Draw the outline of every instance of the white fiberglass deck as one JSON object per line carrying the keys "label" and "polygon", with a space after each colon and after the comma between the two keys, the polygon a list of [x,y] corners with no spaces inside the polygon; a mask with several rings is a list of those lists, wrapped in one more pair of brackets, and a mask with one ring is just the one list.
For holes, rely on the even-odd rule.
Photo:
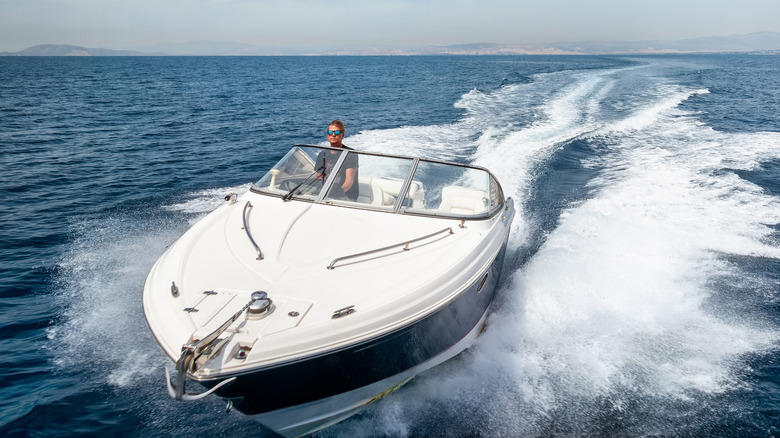
{"label": "white fiberglass deck", "polygon": [[[253,291],[266,291],[273,304],[273,312],[261,319],[241,318],[223,334],[224,343],[212,357],[202,358],[196,378],[221,377],[338,348],[398,329],[447,304],[484,273],[505,242],[512,216],[495,179],[484,169],[407,158],[359,154],[358,197],[350,198],[338,190],[340,165],[357,162],[342,151],[303,145],[294,148],[247,193],[232,199],[191,228],[160,259],[148,277],[144,299],[145,313],[154,334],[172,359],[179,358],[183,344],[204,338],[247,304]],[[314,166],[321,154],[336,155],[335,166],[325,174]],[[341,309],[348,316],[332,318]],[[179,296],[170,293],[174,284]]]}

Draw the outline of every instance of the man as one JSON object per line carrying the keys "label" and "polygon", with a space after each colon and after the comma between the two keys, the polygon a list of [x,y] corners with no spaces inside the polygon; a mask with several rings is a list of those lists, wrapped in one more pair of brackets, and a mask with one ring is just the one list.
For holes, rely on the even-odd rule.
{"label": "man", "polygon": [[[334,183],[329,193],[329,197],[336,198],[346,198],[352,201],[357,201],[359,191],[358,176],[358,159],[357,154],[348,154],[345,161],[339,170]],[[352,150],[342,143],[345,133],[344,124],[339,120],[335,120],[329,124],[326,134],[331,147],[339,149]],[[327,178],[340,155],[338,150],[322,151],[318,156],[315,168],[319,169],[324,166],[324,170],[321,176],[323,180]]]}

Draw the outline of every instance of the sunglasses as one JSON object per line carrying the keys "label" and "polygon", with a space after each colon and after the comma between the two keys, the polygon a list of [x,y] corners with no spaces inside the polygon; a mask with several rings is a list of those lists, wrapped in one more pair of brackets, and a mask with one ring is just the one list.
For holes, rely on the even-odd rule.
{"label": "sunglasses", "polygon": [[343,131],[339,130],[328,130],[327,133],[329,135],[341,135]]}

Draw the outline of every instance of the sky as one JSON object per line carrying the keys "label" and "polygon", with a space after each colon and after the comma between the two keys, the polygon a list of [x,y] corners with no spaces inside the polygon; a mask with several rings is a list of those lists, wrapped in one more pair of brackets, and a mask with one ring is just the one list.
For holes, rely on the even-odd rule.
{"label": "sky", "polygon": [[728,36],[763,31],[780,32],[780,0],[421,0],[45,0],[0,0],[0,51],[17,51],[39,44],[73,44],[92,48],[131,49],[154,45],[198,41],[229,41],[265,47],[291,47],[315,50],[370,47],[404,49],[457,44],[485,43],[545,45],[565,42],[671,40],[713,36]]}

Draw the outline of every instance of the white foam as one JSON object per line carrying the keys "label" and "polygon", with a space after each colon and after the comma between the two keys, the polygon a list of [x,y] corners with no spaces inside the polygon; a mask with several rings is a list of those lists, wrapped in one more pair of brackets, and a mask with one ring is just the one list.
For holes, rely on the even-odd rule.
{"label": "white foam", "polygon": [[244,194],[249,188],[249,184],[239,186],[224,188],[208,189],[184,195],[187,199],[181,202],[164,206],[163,208],[167,210],[188,213],[207,213],[212,211],[224,202],[224,196],[230,193]]}
{"label": "white foam", "polygon": [[144,229],[143,225],[124,218],[104,218],[98,223],[88,220],[81,224],[76,231],[77,237],[60,265],[61,273],[54,298],[62,309],[59,322],[47,331],[53,363],[62,371],[73,370],[88,374],[92,385],[97,387],[122,388],[152,377],[153,373],[161,373],[160,353],[151,334],[146,330],[140,303],[142,286],[153,261],[164,251],[165,243],[175,240],[175,232]]}
{"label": "white foam", "polygon": [[[477,116],[472,116],[488,127],[478,141],[478,148],[473,156],[473,163],[489,168],[496,175],[503,185],[507,195],[512,197],[518,210],[518,219],[513,224],[512,240],[517,247],[526,241],[529,228],[536,225],[527,221],[532,215],[523,211],[540,167],[567,141],[590,132],[596,128],[593,111],[603,93],[611,87],[611,83],[601,74],[579,74],[570,84],[567,76],[559,74],[540,75],[532,86],[545,90],[556,90],[552,93],[543,95],[544,105],[537,109],[534,122],[519,129],[501,119],[493,119]],[[526,91],[519,85],[502,89],[497,94],[513,93],[525,95]],[[503,97],[501,101],[509,100]]]}
{"label": "white foam", "polygon": [[162,375],[162,366],[168,363],[146,326],[140,304],[143,284],[152,265],[172,242],[193,222],[223,203],[225,193],[246,191],[248,185],[207,190],[185,194],[186,201],[161,207],[166,210],[187,214],[197,214],[186,222],[152,217],[142,218],[122,216],[102,218],[98,221],[87,219],[76,225],[73,233],[76,237],[60,265],[61,272],[55,296],[63,310],[60,322],[48,330],[54,361],[62,369],[74,368],[91,371],[97,379],[94,383],[114,387],[127,387]]}
{"label": "white foam", "polygon": [[[539,426],[563,410],[585,424],[605,397],[619,411],[629,392],[650,404],[666,400],[685,401],[702,394],[720,394],[742,384],[734,368],[744,354],[760,352],[776,344],[779,334],[757,322],[740,322],[739,314],[726,320],[706,306],[719,279],[747,275],[720,256],[737,255],[780,258],[780,249],[767,238],[780,217],[780,200],[723,168],[753,170],[763,161],[780,158],[778,133],[728,134],[712,131],[678,108],[681,102],[707,90],[690,90],[665,84],[655,87],[621,119],[605,120],[601,104],[621,79],[621,71],[543,74],[529,84],[507,86],[489,94],[473,89],[456,104],[465,111],[463,119],[451,125],[406,127],[362,132],[349,138],[348,144],[359,149],[449,160],[469,160],[493,170],[518,208],[509,253],[527,244],[530,226],[529,195],[541,168],[564,143],[578,138],[600,143],[606,149],[588,163],[595,169],[605,169],[592,184],[593,196],[567,207],[537,253],[520,270],[505,272],[507,282],[501,293],[503,306],[493,310],[487,331],[467,353],[436,368],[371,407],[366,415],[330,430],[334,434],[370,433],[409,436],[430,414],[443,412],[450,422],[493,436],[545,435]],[[56,365],[92,370],[100,383],[115,388],[141,389],[166,362],[143,322],[140,289],[153,262],[186,227],[183,223],[135,222],[131,219],[109,218],[97,223],[85,222],[62,265],[62,321],[49,330]],[[164,207],[169,211],[200,216],[220,205],[226,192],[247,190],[244,186],[192,193],[186,201]]]}
{"label": "white foam", "polygon": [[709,90],[684,91],[675,86],[665,86],[658,91],[665,96],[653,104],[640,109],[633,114],[627,117],[602,127],[598,132],[600,134],[633,131],[637,131],[646,128],[658,120],[661,115],[670,110],[678,106],[683,102],[691,97],[696,95],[709,93]]}
{"label": "white foam", "polygon": [[[498,310],[489,341],[482,343],[480,353],[505,365],[499,371],[509,373],[522,390],[545,401],[536,407],[543,411],[560,403],[549,397],[591,399],[627,387],[641,392],[646,397],[670,397],[682,399],[698,393],[720,393],[740,384],[732,365],[741,355],[769,349],[780,337],[769,328],[726,321],[705,309],[705,301],[714,294],[712,282],[727,275],[745,275],[723,260],[721,253],[780,258],[780,248],[766,243],[771,230],[766,224],[776,224],[780,215],[780,200],[763,192],[760,188],[721,168],[753,168],[758,158],[779,157],[775,147],[780,137],[775,133],[730,135],[717,133],[687,116],[676,107],[686,98],[702,91],[683,92],[660,88],[658,99],[626,119],[593,133],[593,139],[609,131],[609,138],[601,138],[614,149],[600,163],[608,169],[594,184],[598,189],[596,196],[566,210],[540,250],[523,269],[513,274],[509,290],[521,294],[514,312]],[[550,389],[555,381],[565,380],[567,389]]]}
{"label": "white foam", "polygon": [[[126,410],[145,420],[143,430],[149,435],[203,434],[213,430],[212,417],[219,414],[222,425],[233,428],[240,427],[242,422],[250,422],[238,414],[224,416],[224,402],[214,396],[195,404],[174,404],[165,389],[164,367],[171,367],[171,361],[163,352],[147,327],[142,307],[142,289],[149,270],[165,249],[189,227],[188,221],[194,221],[223,202],[225,193],[240,190],[241,186],[184,194],[190,201],[163,209],[180,213],[174,221],[168,213],[148,212],[151,216],[122,215],[84,220],[73,225],[72,233],[74,237],[62,260],[53,299],[60,309],[58,321],[47,330],[49,341],[46,346],[57,373],[72,373],[83,380],[83,385],[101,393],[109,393]],[[203,419],[204,414],[210,416],[208,421]]]}
{"label": "white foam", "polygon": [[412,157],[421,156],[440,160],[455,161],[462,159],[464,149],[474,147],[468,139],[471,132],[459,125],[446,126],[408,126],[385,130],[376,130],[364,131],[350,137],[348,142],[349,146],[363,151],[389,153]]}
{"label": "white foam", "polygon": [[[468,353],[425,374],[365,416],[344,426],[347,433],[373,422],[399,418],[410,425],[424,423],[432,410],[443,410],[463,426],[470,425],[469,416],[482,419],[479,430],[493,436],[544,435],[541,426],[563,411],[572,417],[566,427],[588,433],[604,399],[616,410],[627,409],[623,404],[638,397],[649,403],[687,402],[701,395],[720,394],[744,385],[739,372],[741,357],[775,348],[780,334],[756,321],[714,307],[710,298],[723,291],[713,289],[723,279],[747,276],[722,256],[736,255],[780,258],[780,248],[769,238],[780,217],[780,200],[725,169],[754,169],[762,161],[780,158],[780,133],[729,134],[713,131],[679,108],[682,102],[707,90],[688,90],[676,86],[648,84],[647,101],[631,103],[632,110],[619,120],[604,120],[599,114],[601,103],[621,74],[594,72],[570,75],[574,82],[543,98],[545,102],[535,123],[517,128],[490,108],[483,120],[481,110],[489,107],[491,97],[472,91],[462,101],[469,117],[487,122],[473,159],[497,173],[507,193],[522,203],[516,222],[522,223],[530,217],[523,207],[537,167],[565,142],[577,138],[601,143],[607,149],[589,164],[604,171],[592,184],[593,197],[567,207],[539,250],[521,270],[505,273],[510,280],[501,295],[510,298],[491,316],[489,329]],[[534,85],[506,87],[495,94],[531,92]],[[523,245],[528,235],[521,232],[511,238],[512,249]],[[506,96],[494,96],[503,103],[512,100]]]}

